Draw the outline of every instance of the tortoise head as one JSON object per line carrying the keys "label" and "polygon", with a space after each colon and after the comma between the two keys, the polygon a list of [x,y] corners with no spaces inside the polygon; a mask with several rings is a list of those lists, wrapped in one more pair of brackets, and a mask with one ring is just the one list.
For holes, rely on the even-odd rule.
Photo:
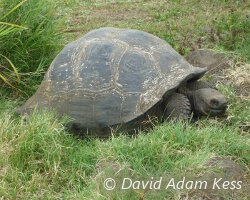
{"label": "tortoise head", "polygon": [[226,110],[227,106],[227,102],[225,96],[220,93],[215,89],[211,88],[200,88],[202,89],[195,90],[192,96],[193,96],[192,101],[193,99],[192,105],[193,103],[193,108],[196,115],[201,116],[201,115],[218,116],[224,114]]}

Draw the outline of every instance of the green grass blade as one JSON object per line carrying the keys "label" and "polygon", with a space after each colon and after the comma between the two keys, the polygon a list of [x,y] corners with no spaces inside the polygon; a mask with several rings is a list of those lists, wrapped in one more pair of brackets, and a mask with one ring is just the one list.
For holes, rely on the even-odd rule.
{"label": "green grass blade", "polygon": [[28,0],[23,0],[23,1],[19,3],[7,13],[1,18],[0,19],[1,21],[3,19],[13,12],[18,8],[24,3]]}
{"label": "green grass blade", "polygon": [[14,71],[16,75],[18,84],[20,84],[20,76],[18,72],[18,71],[14,65],[11,61],[10,59],[9,59],[5,56],[1,54],[0,55],[1,56],[7,60],[11,66]]}
{"label": "green grass blade", "polygon": [[23,26],[11,23],[4,22],[0,22],[0,24],[6,25],[10,26],[24,29],[28,29],[28,28]]}
{"label": "green grass blade", "polygon": [[17,31],[17,28],[13,27],[11,27],[3,26],[0,30],[0,42],[2,38],[3,39],[2,37],[11,33],[12,32]]}
{"label": "green grass blade", "polygon": [[0,79],[2,79],[4,83],[5,83],[12,87],[12,88],[16,88],[2,75],[1,73],[0,75]]}

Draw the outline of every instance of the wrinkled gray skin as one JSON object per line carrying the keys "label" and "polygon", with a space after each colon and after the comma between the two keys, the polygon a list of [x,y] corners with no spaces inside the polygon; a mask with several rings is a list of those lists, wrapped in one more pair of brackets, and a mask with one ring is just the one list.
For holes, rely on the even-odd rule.
{"label": "wrinkled gray skin", "polygon": [[202,81],[193,81],[182,85],[177,89],[177,93],[173,94],[174,96],[167,100],[166,103],[165,113],[164,116],[170,119],[177,119],[181,118],[185,119],[189,119],[192,111],[195,117],[206,116],[219,116],[225,113],[227,107],[227,103],[226,98],[222,94],[218,92],[216,88],[211,86],[209,83]]}
{"label": "wrinkled gray skin", "polygon": [[222,113],[225,109],[225,98],[215,90],[208,87],[198,90],[193,88],[200,87],[204,84],[194,84],[207,70],[203,68],[193,67],[184,59],[167,43],[163,40],[150,34],[137,30],[112,28],[108,27],[94,30],[75,41],[68,44],[64,48],[56,57],[49,68],[45,76],[43,81],[36,92],[17,112],[21,114],[27,113],[31,113],[35,108],[42,109],[56,110],[59,116],[68,115],[73,121],[68,125],[76,132],[80,134],[85,134],[89,132],[104,136],[110,133],[110,127],[122,131],[133,132],[138,129],[144,129],[151,125],[152,118],[160,119],[174,116],[178,119],[180,116],[189,117],[192,110],[196,115],[206,114],[217,115]]}

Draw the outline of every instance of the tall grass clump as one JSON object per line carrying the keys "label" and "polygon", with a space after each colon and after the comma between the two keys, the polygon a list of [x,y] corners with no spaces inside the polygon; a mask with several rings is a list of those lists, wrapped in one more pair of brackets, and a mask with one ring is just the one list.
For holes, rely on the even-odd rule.
{"label": "tall grass clump", "polygon": [[[9,32],[1,38],[0,53],[10,59],[13,64],[17,69],[21,76],[21,85],[24,86],[25,92],[30,91],[31,85],[34,86],[41,81],[43,75],[41,72],[45,71],[48,67],[60,45],[60,35],[58,32],[58,27],[55,18],[52,2],[47,0],[40,1],[34,0],[27,0],[17,9],[6,16],[4,21],[11,23],[18,24],[28,28],[22,31]],[[21,2],[20,0],[2,0],[0,3],[0,18],[6,15],[10,10]],[[7,66],[10,64],[2,59],[1,60],[1,64]],[[26,85],[28,81],[30,85]]]}
{"label": "tall grass clump", "polygon": [[26,119],[17,119],[11,115],[5,114],[5,118],[0,118],[0,192],[0,196],[9,199],[51,199],[62,198],[68,190],[78,192],[84,188],[89,181],[89,177],[93,170],[96,162],[97,156],[94,142],[88,141],[78,140],[71,135],[67,134],[63,126],[65,119],[56,119],[54,114],[45,111],[39,114],[35,112],[33,115]]}
{"label": "tall grass clump", "polygon": [[[0,58],[2,59],[9,64],[10,68],[3,66],[0,65],[0,70],[1,68],[0,75],[0,80],[13,88],[15,88],[11,82],[13,82],[13,80],[19,84],[20,84],[20,76],[17,70],[13,64],[10,59],[5,56],[0,52]],[[27,0],[25,0],[21,2],[14,7],[8,12],[3,16],[0,19],[0,44],[3,43],[4,38],[11,33],[18,32],[23,30],[27,28],[16,24],[9,23],[4,21],[7,16],[9,15],[21,6]]]}

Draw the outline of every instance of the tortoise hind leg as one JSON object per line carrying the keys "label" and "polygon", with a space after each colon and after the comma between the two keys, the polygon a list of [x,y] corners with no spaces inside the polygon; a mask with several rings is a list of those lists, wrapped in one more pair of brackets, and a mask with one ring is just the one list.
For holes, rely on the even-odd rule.
{"label": "tortoise hind leg", "polygon": [[176,121],[177,120],[181,120],[179,119],[186,121],[190,119],[191,117],[191,105],[188,98],[183,94],[177,93],[175,93],[167,99],[166,104],[165,111],[164,109],[163,119],[172,120]]}

